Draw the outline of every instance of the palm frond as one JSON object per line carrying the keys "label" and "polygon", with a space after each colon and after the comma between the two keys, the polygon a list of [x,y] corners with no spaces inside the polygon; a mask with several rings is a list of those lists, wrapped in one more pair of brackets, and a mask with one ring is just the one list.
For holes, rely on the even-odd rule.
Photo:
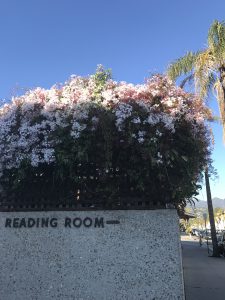
{"label": "palm frond", "polygon": [[215,20],[211,26],[208,32],[208,45],[210,48],[214,48],[221,47],[225,46],[225,22],[220,22],[217,20]]}
{"label": "palm frond", "polygon": [[221,119],[221,121],[223,129],[223,138],[225,143],[225,91],[221,83],[218,79],[215,85],[217,92],[217,97],[219,108]]}
{"label": "palm frond", "polygon": [[194,79],[194,75],[192,72],[190,75],[183,79],[181,83],[180,82],[180,87],[182,88],[187,84],[185,83],[189,83],[193,81]]}
{"label": "palm frond", "polygon": [[217,93],[216,97],[218,97],[218,91],[220,87],[221,83],[219,79],[218,77],[214,84],[213,88],[216,92]]}
{"label": "palm frond", "polygon": [[213,75],[215,74],[211,72],[208,77],[206,81],[205,82],[205,94],[208,95],[210,91],[213,91],[215,83],[217,80],[217,76]]}
{"label": "palm frond", "polygon": [[187,74],[194,68],[196,60],[200,52],[195,52],[197,53],[192,52],[188,52],[186,55],[176,60],[172,63],[169,66],[167,70],[167,74],[170,79],[173,80],[174,80],[183,74]]}
{"label": "palm frond", "polygon": [[218,66],[224,64],[225,56],[225,24],[224,22],[220,22],[216,20],[215,20],[211,26],[208,33],[208,48],[211,51],[214,58],[217,63]]}
{"label": "palm frond", "polygon": [[195,68],[194,75],[195,79],[196,91],[199,92],[200,96],[204,98],[208,95],[209,90],[213,85],[215,83],[215,79],[213,73],[215,67],[214,64],[214,58],[212,55],[211,51],[207,48],[206,50],[200,53],[197,58],[195,62]]}

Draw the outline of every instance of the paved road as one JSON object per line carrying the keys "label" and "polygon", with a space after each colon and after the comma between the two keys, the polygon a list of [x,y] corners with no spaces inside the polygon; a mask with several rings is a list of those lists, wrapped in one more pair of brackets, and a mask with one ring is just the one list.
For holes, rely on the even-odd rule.
{"label": "paved road", "polygon": [[206,245],[201,246],[200,248],[198,240],[191,237],[185,236],[181,236],[182,243],[183,265],[184,270],[185,292],[186,296],[186,300],[225,300],[225,258],[217,258],[209,257],[208,254]]}

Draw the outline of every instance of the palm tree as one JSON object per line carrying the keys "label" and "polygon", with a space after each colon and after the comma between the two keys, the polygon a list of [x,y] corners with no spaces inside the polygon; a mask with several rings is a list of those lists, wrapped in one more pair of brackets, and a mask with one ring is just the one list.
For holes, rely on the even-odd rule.
{"label": "palm tree", "polygon": [[180,86],[183,86],[188,80],[194,79],[195,83],[196,92],[200,93],[200,96],[206,98],[211,90],[214,88],[217,94],[217,98],[223,127],[224,137],[225,139],[225,23],[215,20],[211,26],[208,33],[208,48],[195,52],[189,52],[184,56],[178,59],[170,65],[167,72],[169,77],[173,80],[177,78],[182,75],[187,75],[187,76]]}
{"label": "palm tree", "polygon": [[[173,80],[182,75],[186,75],[186,77],[181,84],[182,86],[188,81],[194,79],[196,92],[203,98],[207,98],[207,97],[213,88],[216,92],[216,96],[218,103],[223,129],[223,136],[225,141],[225,23],[215,20],[211,26],[208,33],[208,41],[207,48],[196,52],[189,52],[184,56],[178,59],[168,67],[168,76]],[[209,176],[207,167],[206,166],[205,174],[207,198],[212,240],[213,246],[213,256],[219,256],[215,225],[211,195],[209,183]]]}

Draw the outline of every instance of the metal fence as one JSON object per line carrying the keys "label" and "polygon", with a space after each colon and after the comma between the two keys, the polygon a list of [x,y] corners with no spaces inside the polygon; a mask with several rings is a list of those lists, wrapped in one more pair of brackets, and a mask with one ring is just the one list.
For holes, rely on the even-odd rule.
{"label": "metal fence", "polygon": [[136,198],[121,198],[116,201],[112,201],[105,199],[80,199],[69,197],[66,199],[57,199],[56,201],[35,197],[34,198],[26,199],[26,201],[20,198],[12,200],[0,199],[0,211],[64,211],[97,210],[148,210],[161,209],[166,208],[166,204],[151,201],[146,199]]}
{"label": "metal fence", "polygon": [[[0,211],[34,211],[67,210],[127,210],[132,209],[139,210],[156,209],[165,208],[166,204],[159,191],[155,190],[151,193],[148,191],[145,193],[135,190],[134,185],[130,182],[127,174],[119,171],[118,167],[107,170],[98,168],[91,165],[84,166],[77,169],[74,175],[75,181],[66,180],[62,182],[56,179],[53,180],[53,169],[48,169],[45,165],[45,168],[36,173],[28,172],[23,183],[23,188],[15,189],[15,180],[12,175],[2,179],[2,184],[4,184],[4,194],[2,189],[0,192]],[[149,187],[155,186],[149,183]]]}

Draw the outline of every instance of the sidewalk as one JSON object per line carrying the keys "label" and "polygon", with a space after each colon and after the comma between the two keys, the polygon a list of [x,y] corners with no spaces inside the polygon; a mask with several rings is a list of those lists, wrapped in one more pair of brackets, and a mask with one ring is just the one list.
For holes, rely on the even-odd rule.
{"label": "sidewalk", "polygon": [[186,300],[225,300],[225,260],[223,257],[219,258],[213,258],[208,256],[207,247],[205,242],[201,248],[199,245],[199,240],[195,238],[187,236],[181,236],[184,276],[185,288]]}

